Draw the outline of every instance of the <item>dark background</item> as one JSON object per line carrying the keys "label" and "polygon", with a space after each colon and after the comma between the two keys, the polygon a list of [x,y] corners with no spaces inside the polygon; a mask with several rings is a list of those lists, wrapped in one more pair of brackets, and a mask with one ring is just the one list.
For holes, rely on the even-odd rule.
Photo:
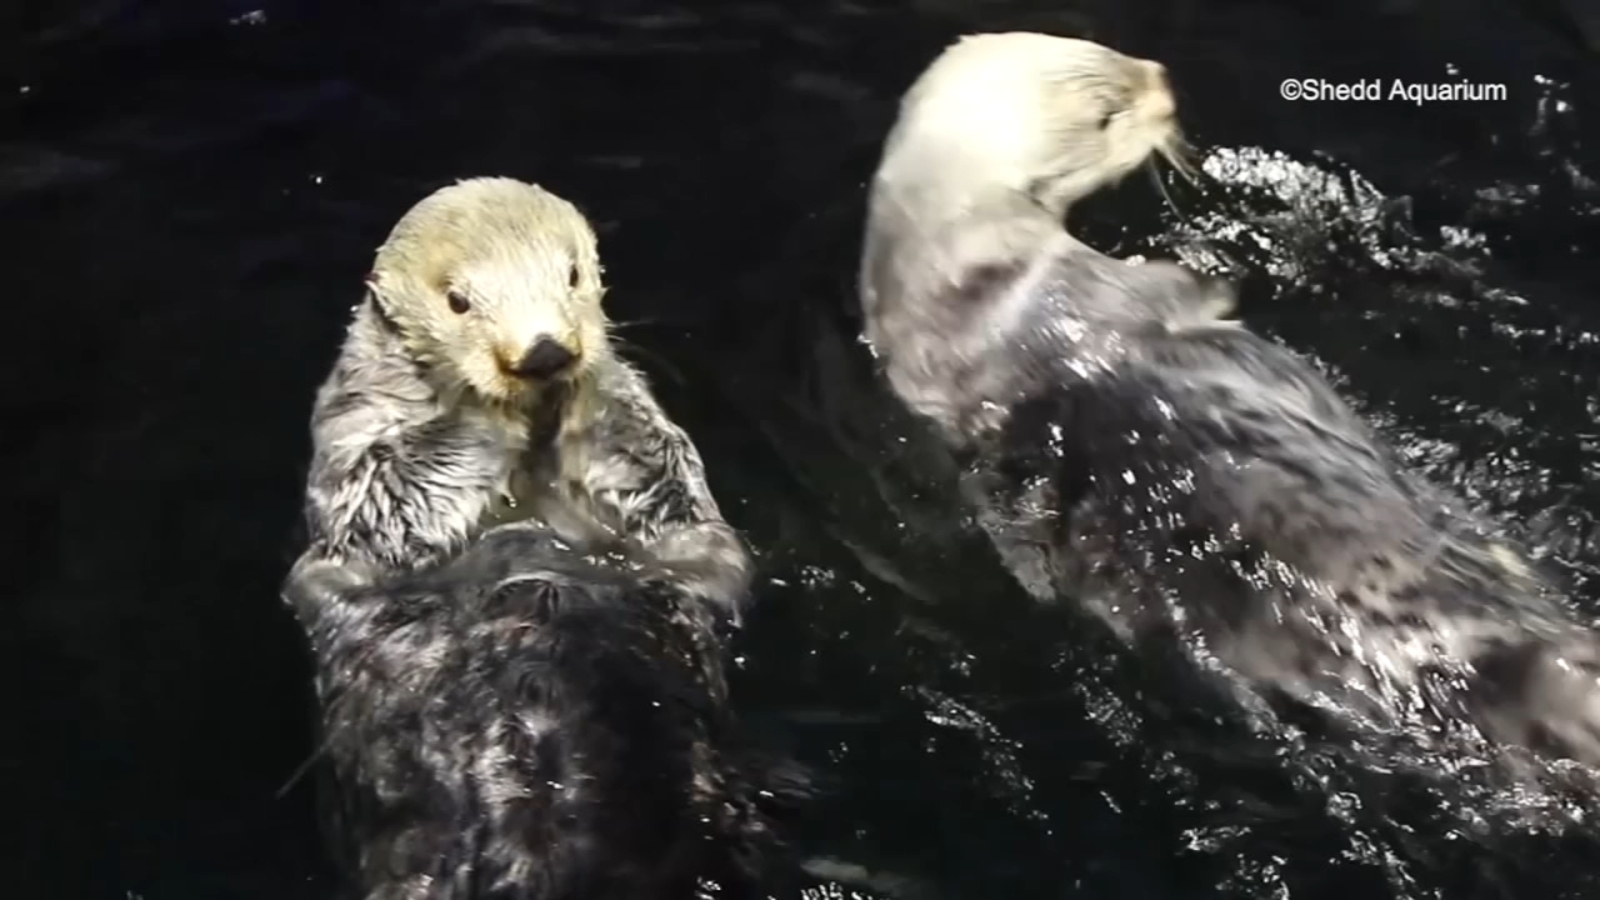
{"label": "dark background", "polygon": [[[0,797],[21,832],[3,889],[12,898],[323,898],[327,888],[301,765],[311,754],[309,675],[297,630],[274,593],[293,550],[311,393],[328,366],[373,250],[408,205],[454,178],[497,173],[539,182],[576,202],[598,223],[615,316],[669,410],[699,442],[726,512],[762,552],[766,585],[738,690],[751,717],[839,782],[802,834],[809,847],[936,885],[939,896],[1080,897],[1593,896],[1594,847],[1567,836],[1487,849],[1438,828],[1415,834],[1335,808],[1338,790],[1276,780],[1259,761],[1172,763],[1185,707],[1144,687],[1145,672],[1067,618],[1035,614],[942,498],[938,460],[877,393],[855,335],[853,281],[864,189],[900,90],[962,31],[1024,28],[1090,37],[1170,65],[1188,132],[1199,147],[1260,147],[1319,165],[1349,192],[1355,170],[1386,197],[1369,220],[1351,216],[1350,194],[1305,206],[1215,181],[1176,195],[1178,209],[1284,237],[1298,272],[1275,274],[1259,245],[1214,234],[1239,265],[1251,321],[1330,364],[1357,398],[1431,469],[1487,506],[1525,519],[1592,605],[1600,454],[1594,123],[1600,19],[1573,0],[1298,0],[795,2],[104,2],[14,5],[0,15],[0,209],[5,254],[0,505],[9,515]],[[1442,79],[1449,64],[1470,81],[1507,83],[1511,99],[1488,104],[1286,103],[1276,93],[1283,77]],[[1085,234],[1116,253],[1180,244],[1155,191],[1136,180],[1093,206]],[[1447,246],[1440,225],[1472,228],[1476,245]],[[1411,254],[1396,266],[1371,247]]]}

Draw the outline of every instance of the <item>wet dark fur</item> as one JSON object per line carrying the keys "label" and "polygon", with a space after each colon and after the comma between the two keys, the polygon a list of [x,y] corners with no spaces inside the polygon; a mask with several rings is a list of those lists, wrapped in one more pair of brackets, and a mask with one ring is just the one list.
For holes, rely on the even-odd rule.
{"label": "wet dark fur", "polygon": [[688,898],[698,878],[714,879],[730,897],[749,894],[781,847],[763,804],[798,800],[806,790],[802,774],[744,749],[727,708],[719,623],[711,606],[635,563],[581,556],[532,524],[496,528],[448,564],[366,587],[339,565],[307,557],[292,574],[284,591],[310,636],[323,710],[324,751],[333,783],[334,832],[350,879],[349,897],[524,900]]}

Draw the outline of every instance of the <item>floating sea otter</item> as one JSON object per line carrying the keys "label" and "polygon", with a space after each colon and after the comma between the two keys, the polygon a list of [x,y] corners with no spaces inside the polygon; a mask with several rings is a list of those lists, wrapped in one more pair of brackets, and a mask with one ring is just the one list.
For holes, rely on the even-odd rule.
{"label": "floating sea otter", "polygon": [[1131,643],[1182,630],[1254,684],[1381,726],[1475,724],[1492,737],[1600,763],[1600,646],[1556,592],[1492,526],[1408,471],[1318,373],[1297,355],[1222,317],[1233,308],[1232,289],[1167,261],[1135,264],[1107,257],[1070,236],[1063,224],[1073,204],[1160,154],[1181,164],[1175,105],[1162,66],[1085,41],[1028,33],[969,36],[948,49],[908,90],[872,186],[860,282],[866,332],[894,393],[971,462],[967,487],[985,530],[1018,580],[1042,601],[1068,597],[1087,605]]}
{"label": "floating sea otter", "polygon": [[751,563],[742,541],[720,516],[692,441],[658,408],[641,376],[614,354],[607,339],[593,231],[574,206],[539,188],[508,179],[472,179],[440,190],[413,207],[386,240],[336,366],[316,397],[306,512],[312,538],[282,587],[312,646],[339,843],[350,885],[364,900],[688,898],[703,877],[731,891],[754,891],[776,840],[761,805],[802,795],[804,778],[741,747],[727,701],[722,633],[746,605]]}

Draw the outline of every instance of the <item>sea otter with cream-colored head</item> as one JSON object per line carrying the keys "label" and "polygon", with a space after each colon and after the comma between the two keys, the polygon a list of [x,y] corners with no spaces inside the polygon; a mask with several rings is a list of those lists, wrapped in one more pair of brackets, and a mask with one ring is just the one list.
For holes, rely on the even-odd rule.
{"label": "sea otter with cream-colored head", "polygon": [[749,581],[750,560],[742,541],[720,515],[692,440],[658,406],[643,376],[617,354],[609,341],[597,240],[589,222],[573,204],[537,186],[508,178],[473,178],[439,189],[408,210],[381,246],[337,362],[316,396],[312,418],[313,455],[307,482],[306,512],[312,556],[377,575],[418,569],[448,559],[489,526],[534,517],[586,544],[610,539],[637,542],[663,563],[677,563],[705,595],[736,606]]}
{"label": "sea otter with cream-colored head", "polygon": [[1091,609],[1131,644],[1178,632],[1260,688],[1306,702],[1342,718],[1421,735],[1473,726],[1490,737],[1600,763],[1600,645],[1555,588],[1493,524],[1410,472],[1314,369],[1294,353],[1223,317],[1234,306],[1231,287],[1166,261],[1135,264],[1106,256],[1076,239],[1064,228],[1074,203],[1160,155],[1182,164],[1176,107],[1163,67],[1091,42],[1032,33],[969,36],[942,53],[907,92],[872,186],[860,281],[866,335],[896,396],[931,422],[969,465],[966,486],[984,529],[1017,579],[1040,600],[1070,599]]}

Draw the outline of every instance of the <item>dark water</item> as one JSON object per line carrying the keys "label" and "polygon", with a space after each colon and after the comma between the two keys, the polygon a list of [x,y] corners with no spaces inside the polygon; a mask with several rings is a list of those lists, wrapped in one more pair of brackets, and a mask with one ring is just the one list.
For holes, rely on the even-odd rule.
{"label": "dark water", "polygon": [[[1594,17],[1553,0],[1051,3],[956,0],[763,3],[489,2],[84,2],[22,8],[0,54],[0,201],[6,231],[5,508],[21,526],[8,539],[4,765],[6,818],[22,824],[5,896],[179,900],[327,897],[308,784],[291,778],[311,751],[307,661],[274,589],[292,552],[310,398],[333,353],[373,249],[406,206],[455,177],[499,173],[538,181],[579,203],[599,225],[615,314],[669,410],[698,440],[725,511],[763,554],[762,608],[741,647],[740,701],[753,719],[830,777],[834,791],[800,829],[805,850],[897,876],[939,898],[1574,898],[1600,896],[1600,849],[1583,804],[1351,771],[1333,756],[1258,737],[1152,660],[1128,659],[1071,614],[1032,610],[947,499],[945,464],[875,386],[857,333],[852,286],[865,182],[903,87],[958,32],[1021,27],[1087,35],[1171,66],[1192,141],[1210,152],[1205,183],[1170,187],[1176,215],[1141,178],[1089,205],[1082,232],[1112,252],[1174,254],[1242,277],[1248,320],[1320,360],[1423,468],[1518,522],[1587,607],[1600,609],[1600,205]],[[1289,76],[1503,82],[1509,99],[1482,103],[1287,103],[1276,92]],[[816,897],[852,895],[824,882]]]}

